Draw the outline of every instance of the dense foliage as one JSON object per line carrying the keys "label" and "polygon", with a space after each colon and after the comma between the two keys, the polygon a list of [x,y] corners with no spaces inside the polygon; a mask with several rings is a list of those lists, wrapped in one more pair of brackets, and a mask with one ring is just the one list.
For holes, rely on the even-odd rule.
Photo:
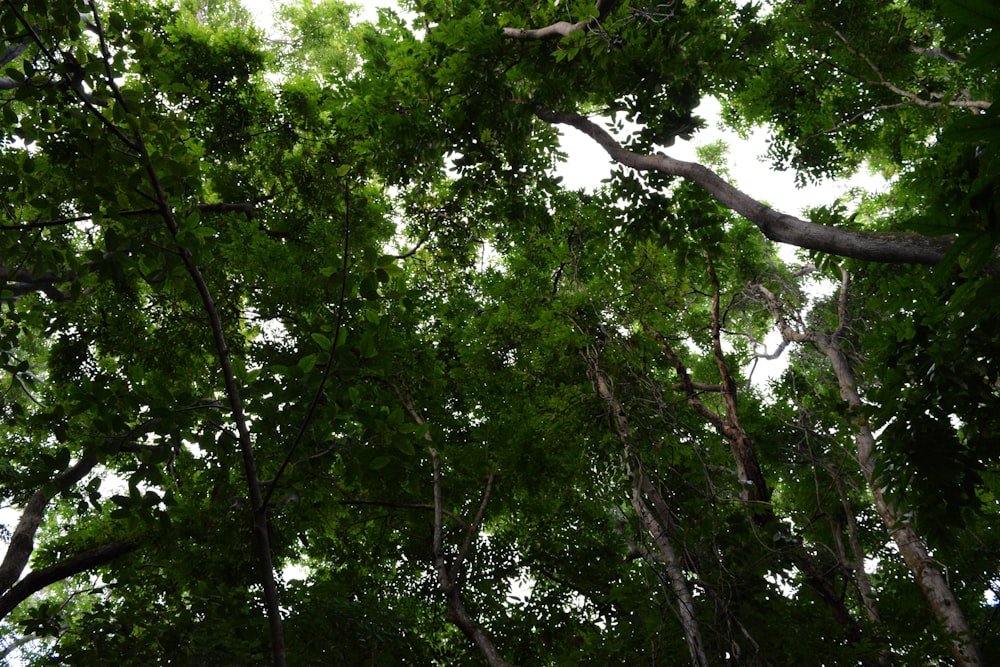
{"label": "dense foliage", "polygon": [[[1,0],[0,5],[0,379],[0,523],[7,546],[0,568],[0,655],[12,664],[571,665],[1000,664],[1000,499],[999,123],[996,108],[1000,10],[988,0],[712,2],[414,0],[363,23],[339,0],[288,1],[268,38],[232,0]],[[802,181],[839,178],[866,164],[893,179],[887,190],[818,203],[805,220],[755,202],[708,168],[667,158],[676,139],[694,137],[704,124],[694,111],[704,96],[718,97],[733,127],[768,127],[774,168],[794,168]],[[599,143],[618,167],[600,190],[568,191],[555,175],[560,124]],[[753,379],[754,362],[777,331],[788,368],[767,386]],[[717,144],[701,151],[706,164],[725,165]],[[791,262],[775,241],[800,247]]]}

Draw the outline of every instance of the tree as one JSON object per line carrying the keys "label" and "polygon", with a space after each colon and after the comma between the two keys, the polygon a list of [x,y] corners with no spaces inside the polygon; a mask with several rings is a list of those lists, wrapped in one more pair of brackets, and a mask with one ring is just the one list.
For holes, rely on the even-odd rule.
{"label": "tree", "polygon": [[[287,3],[278,13],[284,38],[265,40],[236,2],[2,2],[0,186],[5,190],[0,245],[4,432],[0,487],[11,518],[0,573],[1,652],[26,664],[762,664],[989,664],[995,661],[997,473],[997,239],[996,8],[986,2],[777,2],[769,10],[742,3],[416,1],[357,25],[338,1]],[[716,168],[671,159],[665,151],[703,126],[693,112],[703,95],[718,96],[732,125],[770,127],[774,163],[807,179],[834,178],[867,164],[895,177],[889,191],[825,204],[799,217],[748,198]],[[554,175],[557,125],[583,131],[619,166],[597,192],[568,192]],[[789,350],[787,370],[769,387],[752,382],[752,363],[775,328]],[[840,285],[830,297],[810,296],[803,283],[813,277]],[[775,241],[801,249],[794,263],[781,259]]]}

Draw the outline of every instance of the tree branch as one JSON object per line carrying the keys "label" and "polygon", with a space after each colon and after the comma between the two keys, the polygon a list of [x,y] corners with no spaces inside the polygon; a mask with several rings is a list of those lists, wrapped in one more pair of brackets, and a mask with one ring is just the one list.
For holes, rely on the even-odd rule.
{"label": "tree branch", "polygon": [[566,37],[575,32],[582,30],[589,31],[599,26],[601,21],[611,12],[618,0],[596,0],[595,7],[597,13],[595,17],[574,23],[560,21],[541,28],[532,29],[505,27],[503,31],[504,36],[509,39],[523,41],[543,40],[555,37]]}
{"label": "tree branch", "polygon": [[859,231],[826,226],[778,212],[740,191],[703,165],[674,159],[662,154],[644,155],[625,149],[605,130],[589,119],[572,112],[554,111],[538,108],[534,114],[544,122],[570,125],[595,140],[616,162],[640,171],[655,171],[692,180],[706,189],[718,202],[755,224],[767,238],[799,247],[841,256],[883,263],[912,263],[934,265],[941,261],[953,240],[949,237],[930,237],[909,233]]}
{"label": "tree branch", "polygon": [[[34,549],[34,537],[44,515],[45,508],[54,495],[46,492],[44,488],[40,488],[30,498],[11,537],[6,553],[0,567],[0,593],[6,592],[18,580]],[[98,461],[96,456],[89,454],[81,458],[78,462],[56,477],[54,481],[55,493],[62,493],[77,483],[97,465]]]}
{"label": "tree branch", "polygon": [[120,541],[96,547],[65,559],[51,566],[31,572],[0,597],[0,619],[4,618],[22,602],[35,593],[54,583],[110,562],[137,549],[138,543],[131,541]]}
{"label": "tree branch", "polygon": [[940,57],[950,62],[957,62],[965,59],[965,55],[953,52],[948,49],[943,47],[933,48],[922,47],[911,42],[909,49],[916,54],[929,57]]}
{"label": "tree branch", "polygon": [[694,603],[687,577],[684,573],[671,538],[672,521],[670,511],[662,495],[649,479],[643,466],[641,453],[635,445],[625,410],[614,392],[612,382],[600,364],[598,351],[589,345],[583,354],[596,392],[611,414],[616,434],[623,448],[621,456],[632,487],[630,501],[642,528],[652,538],[658,552],[653,557],[664,565],[671,588],[677,600],[677,611],[688,647],[692,663],[695,667],[707,667],[708,663],[698,622],[694,612]]}
{"label": "tree branch", "polygon": [[[437,450],[433,447],[428,447],[432,462],[433,471],[434,520],[432,541],[433,555],[440,587],[446,596],[449,618],[474,644],[487,661],[490,667],[513,667],[500,656],[496,647],[477,622],[470,618],[464,604],[461,588],[453,573],[446,564],[443,548],[441,461]],[[487,499],[486,493],[483,500]]]}
{"label": "tree branch", "polygon": [[984,664],[981,653],[967,620],[950,585],[910,522],[901,517],[898,509],[884,494],[885,484],[875,476],[875,436],[862,411],[864,406],[857,388],[857,382],[851,362],[843,348],[841,340],[847,325],[847,295],[850,275],[842,268],[842,281],[837,303],[838,313],[838,325],[833,335],[819,332],[798,333],[788,327],[776,296],[760,284],[753,287],[764,296],[777,321],[783,336],[788,340],[814,343],[827,358],[835,375],[842,398],[851,410],[851,421],[855,429],[854,437],[857,449],[857,460],[868,485],[876,509],[886,530],[892,538],[920,588],[929,606],[949,635],[951,651],[957,665],[964,667],[980,667]]}
{"label": "tree branch", "polygon": [[[199,294],[211,328],[213,340],[223,377],[231,415],[237,429],[239,445],[252,513],[253,540],[261,579],[263,600],[268,619],[275,667],[284,667],[286,663],[284,636],[267,521],[267,517],[260,480],[257,471],[253,444],[243,403],[238,386],[219,308],[205,279],[189,248],[177,244],[182,261]],[[138,154],[155,195],[152,199],[175,243],[180,230],[176,216],[152,158],[141,134],[136,131],[133,139],[122,136],[124,142]],[[111,69],[112,60],[101,19],[94,0],[89,0],[88,5],[93,16],[101,54],[105,65],[107,83],[126,114],[129,110]],[[117,137],[122,132],[112,125]]]}
{"label": "tree branch", "polygon": [[[883,87],[898,95],[907,99],[912,105],[930,109],[937,109],[945,107],[970,108],[981,110],[990,109],[991,102],[970,100],[954,100],[947,102],[934,102],[926,100],[911,92],[900,88],[887,80],[879,68],[866,53],[854,48],[844,34],[839,30],[827,23],[822,24],[830,28],[848,51],[856,57],[862,59],[877,76],[879,81],[867,81],[866,83]],[[922,53],[912,43],[909,48],[916,53]],[[936,55],[944,55],[942,52]]]}

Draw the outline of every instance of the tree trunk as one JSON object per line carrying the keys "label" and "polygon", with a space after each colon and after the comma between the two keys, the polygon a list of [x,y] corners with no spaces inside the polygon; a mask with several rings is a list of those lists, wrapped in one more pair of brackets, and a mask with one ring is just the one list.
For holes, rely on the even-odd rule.
{"label": "tree trunk", "polygon": [[[897,508],[884,497],[880,480],[874,476],[874,461],[875,439],[870,427],[862,417],[855,418],[858,460],[868,484],[877,510],[884,524],[921,589],[929,605],[949,635],[952,655],[959,667],[983,666],[983,659],[968,622],[948,582],[928,552],[926,546],[910,524],[900,519]],[[830,360],[839,384],[841,395],[852,408],[862,407],[850,364],[839,343],[821,336],[819,343]]]}

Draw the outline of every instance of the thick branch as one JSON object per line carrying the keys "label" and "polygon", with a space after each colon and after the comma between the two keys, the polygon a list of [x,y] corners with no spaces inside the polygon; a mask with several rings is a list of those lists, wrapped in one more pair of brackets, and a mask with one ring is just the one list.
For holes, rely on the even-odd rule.
{"label": "thick branch", "polygon": [[504,36],[510,39],[524,41],[543,40],[555,37],[566,37],[575,32],[582,30],[588,31],[596,28],[615,6],[618,0],[597,0],[594,5],[598,16],[574,23],[560,21],[541,28],[530,29],[505,27],[503,31]]}
{"label": "thick branch", "polygon": [[595,140],[616,162],[640,171],[655,171],[692,180],[702,186],[721,204],[752,222],[771,240],[821,252],[864,260],[886,263],[912,263],[934,265],[942,260],[953,239],[947,237],[928,237],[911,233],[869,232],[830,227],[778,212],[740,191],[703,165],[674,159],[662,154],[644,155],[625,149],[608,132],[592,121],[576,113],[536,109],[535,113],[542,121],[570,125]]}
{"label": "thick branch", "polygon": [[105,564],[137,549],[139,544],[129,541],[122,541],[99,546],[66,559],[48,567],[29,573],[12,588],[0,597],[0,619],[4,618],[22,602],[35,593],[56,582]]}
{"label": "thick branch", "polygon": [[[6,553],[0,567],[0,592],[5,592],[18,580],[33,551],[35,535],[43,517],[45,509],[52,496],[42,488],[36,491],[29,500],[13,533]],[[98,460],[96,456],[86,455],[74,465],[54,479],[55,492],[59,493],[73,486],[97,464]]]}

